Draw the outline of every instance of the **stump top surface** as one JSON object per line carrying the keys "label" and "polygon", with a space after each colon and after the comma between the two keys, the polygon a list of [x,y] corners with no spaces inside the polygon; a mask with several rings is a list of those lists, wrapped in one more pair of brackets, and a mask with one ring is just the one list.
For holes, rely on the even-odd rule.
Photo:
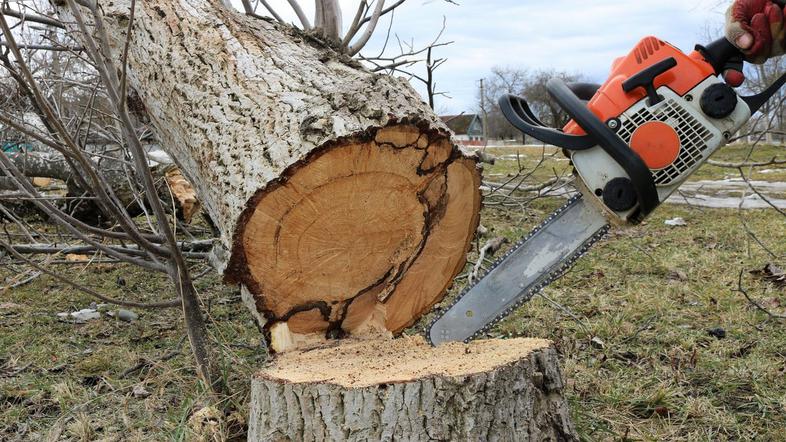
{"label": "stump top surface", "polygon": [[258,373],[259,377],[279,382],[299,384],[312,383],[334,384],[347,388],[362,388],[382,384],[410,382],[434,376],[451,377],[469,375],[492,371],[497,368],[523,359],[533,352],[551,346],[550,340],[536,339],[482,340],[468,344],[452,343],[433,348],[420,336],[388,340],[343,341],[339,345],[320,349],[288,353],[277,356],[272,365]]}

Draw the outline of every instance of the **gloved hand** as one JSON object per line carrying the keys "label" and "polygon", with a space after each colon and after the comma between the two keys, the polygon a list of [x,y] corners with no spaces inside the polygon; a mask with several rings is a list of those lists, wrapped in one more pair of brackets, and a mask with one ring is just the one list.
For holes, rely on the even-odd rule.
{"label": "gloved hand", "polygon": [[786,52],[786,31],[784,27],[784,12],[785,0],[735,0],[727,12],[726,31],[726,37],[745,54],[747,61],[758,64],[764,63],[769,58],[782,55]]}

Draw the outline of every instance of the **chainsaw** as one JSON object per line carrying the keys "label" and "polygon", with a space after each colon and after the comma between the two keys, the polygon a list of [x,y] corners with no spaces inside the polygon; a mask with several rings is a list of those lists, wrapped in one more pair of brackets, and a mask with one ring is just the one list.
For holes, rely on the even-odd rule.
{"label": "chainsaw", "polygon": [[548,93],[572,119],[562,130],[550,128],[541,122],[523,98],[511,95],[501,97],[500,107],[507,119],[520,131],[543,142],[564,149],[573,164],[577,193],[491,267],[477,283],[463,291],[450,307],[438,312],[425,333],[432,345],[458,341],[468,342],[485,335],[490,328],[531,299],[546,286],[566,273],[587,250],[607,234],[611,226],[637,225],[645,219],[722,146],[786,83],[786,74],[758,95],[743,97],[718,77],[729,69],[742,72],[744,55],[724,38],[705,46],[699,45],[689,55],[654,36],[641,40],[628,55],[616,60],[606,84],[567,84],[558,77],[547,82]]}

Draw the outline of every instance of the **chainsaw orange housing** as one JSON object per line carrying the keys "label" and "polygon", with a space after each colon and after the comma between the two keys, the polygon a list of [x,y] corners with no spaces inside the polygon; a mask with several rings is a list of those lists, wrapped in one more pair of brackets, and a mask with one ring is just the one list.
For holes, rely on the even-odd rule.
{"label": "chainsaw orange housing", "polygon": [[[590,101],[587,107],[603,122],[617,117],[647,96],[644,88],[638,88],[628,93],[624,92],[622,84],[632,76],[655,64],[671,57],[677,61],[676,67],[657,77],[654,82],[655,89],[666,86],[682,97],[709,77],[716,75],[712,66],[697,50],[688,55],[672,45],[654,37],[646,37],[640,41],[627,56],[615,60],[609,78]],[[565,133],[576,135],[586,134],[579,125],[571,120],[564,129]]]}

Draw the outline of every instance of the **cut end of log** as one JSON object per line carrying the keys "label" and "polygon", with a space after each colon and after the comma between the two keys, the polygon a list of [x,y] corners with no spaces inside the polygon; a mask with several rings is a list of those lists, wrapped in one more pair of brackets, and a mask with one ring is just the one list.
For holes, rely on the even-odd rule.
{"label": "cut end of log", "polygon": [[329,143],[286,171],[280,179],[257,194],[250,203],[237,229],[233,256],[226,275],[228,281],[243,283],[254,297],[258,309],[266,319],[274,351],[285,351],[327,339],[355,335],[385,336],[398,333],[412,324],[443,297],[452,280],[464,266],[466,254],[478,223],[480,177],[475,160],[462,155],[451,143],[448,134],[408,124],[395,124],[362,135]]}
{"label": "cut end of log", "polygon": [[308,441],[331,440],[354,441],[377,440],[430,440],[571,441],[577,439],[562,392],[563,385],[557,354],[548,341],[536,339],[520,339],[477,341],[470,344],[457,343],[431,348],[421,337],[390,340],[346,340],[332,347],[278,355],[271,366],[261,371],[252,381],[249,440],[297,440]]}

